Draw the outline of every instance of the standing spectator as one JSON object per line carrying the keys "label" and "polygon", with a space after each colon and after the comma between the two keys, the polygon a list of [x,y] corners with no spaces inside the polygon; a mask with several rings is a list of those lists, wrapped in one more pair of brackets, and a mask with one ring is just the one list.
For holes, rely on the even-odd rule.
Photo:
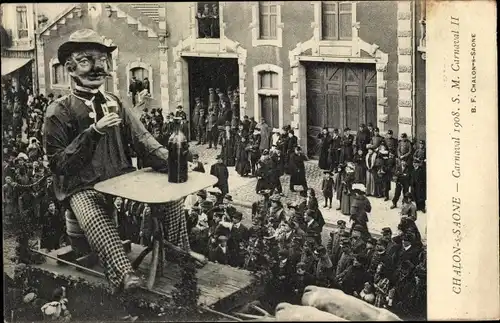
{"label": "standing spectator", "polygon": [[346,231],[346,222],[343,220],[338,220],[337,225],[338,227],[336,231],[330,232],[330,237],[327,244],[327,251],[334,266],[336,268],[341,255],[341,242],[342,236]]}
{"label": "standing spectator", "polygon": [[418,146],[413,155],[413,160],[419,161],[422,165],[423,166],[425,166],[426,160],[426,153],[425,142],[424,140],[420,140]]}
{"label": "standing spectator", "polygon": [[341,151],[340,162],[343,163],[349,162],[353,161],[354,153],[353,145],[354,139],[354,138],[350,133],[350,128],[346,127],[343,132],[343,136],[341,142]]}
{"label": "standing spectator", "polygon": [[151,93],[150,90],[150,83],[148,77],[144,77],[143,81],[142,82],[142,86],[141,90],[145,90],[148,92],[146,93]]}
{"label": "standing spectator", "polygon": [[342,147],[342,139],[339,135],[339,131],[336,127],[333,131],[332,141],[330,155],[329,160],[330,158],[330,170],[333,171],[337,168],[338,164],[339,165]]}
{"label": "standing spectator", "polygon": [[318,163],[318,167],[323,170],[325,170],[330,169],[331,165],[331,159],[329,158],[332,150],[332,138],[329,132],[327,127],[323,127],[322,131],[317,137],[321,140],[319,160]]}
{"label": "standing spectator", "polygon": [[390,128],[387,132],[385,139],[385,142],[387,146],[387,149],[395,155],[397,155],[398,143],[397,139],[393,137],[393,132]]}
{"label": "standing spectator", "polygon": [[357,149],[357,153],[356,154],[353,158],[353,163],[355,164],[354,175],[354,183],[359,183],[365,185],[366,183],[366,160],[362,149]]}
{"label": "standing spectator", "polygon": [[259,126],[260,128],[261,138],[260,142],[259,149],[261,152],[266,149],[270,149],[270,141],[271,129],[267,123],[266,122],[264,118],[261,118],[261,122]]}
{"label": "standing spectator", "polygon": [[129,96],[133,97],[132,98],[132,103],[134,108],[137,102],[137,95],[142,89],[142,85],[140,81],[134,76],[133,75],[131,82],[129,86]]}
{"label": "standing spectator", "polygon": [[228,264],[229,260],[229,256],[227,244],[228,238],[224,235],[219,235],[217,241],[218,239],[218,244],[210,250],[209,255],[209,259],[210,261],[222,264]]}
{"label": "standing spectator", "polygon": [[217,149],[218,139],[218,133],[217,120],[216,111],[212,110],[206,121],[206,133],[208,144],[208,149],[212,148],[212,143],[215,149]]}
{"label": "standing spectator", "polygon": [[199,133],[200,112],[203,108],[200,98],[199,96],[195,97],[195,104],[190,117],[191,117],[192,131],[192,138],[198,138],[198,144],[201,144],[201,138],[198,133]]}
{"label": "standing spectator", "polygon": [[325,176],[322,181],[322,190],[325,202],[324,203],[324,208],[326,208],[329,202],[329,207],[331,210],[332,206],[333,192],[333,188],[334,184],[332,176],[333,175],[331,171],[326,171],[324,172]]}
{"label": "standing spectator", "polygon": [[413,169],[411,177],[411,192],[414,200],[416,204],[417,211],[422,211],[424,214],[426,211],[426,172],[425,167],[420,159],[418,158],[413,161]]}
{"label": "standing spectator", "polygon": [[288,131],[288,138],[286,148],[285,166],[287,171],[291,176],[290,161],[290,160],[295,150],[295,149],[298,145],[298,138],[294,135],[294,131],[290,128]]}
{"label": "standing spectator", "polygon": [[10,220],[15,213],[16,208],[15,205],[15,199],[14,188],[12,184],[12,179],[10,176],[6,176],[5,179],[5,183],[3,186],[2,194],[2,198],[3,214],[6,216],[4,217]]}
{"label": "standing spectator", "polygon": [[391,209],[397,208],[397,203],[401,195],[402,192],[403,196],[409,191],[410,183],[410,169],[405,159],[402,159],[399,166],[397,166],[395,174],[396,178],[396,187],[394,196],[392,202]]}
{"label": "standing spectator", "polygon": [[224,159],[224,164],[229,167],[235,166],[235,158],[236,152],[235,154],[236,142],[236,133],[231,129],[230,122],[226,121],[225,125],[224,130],[221,135],[222,135],[222,146],[221,153]]}
{"label": "standing spectator", "polygon": [[229,175],[227,167],[223,162],[223,157],[222,155],[218,155],[216,164],[212,165],[211,167],[210,174],[214,176],[218,179],[217,183],[212,186],[214,187],[218,187],[221,191],[223,196],[229,193],[229,189],[228,180]]}
{"label": "standing spectator", "polygon": [[363,151],[363,155],[366,155],[367,150],[366,146],[370,143],[371,139],[370,132],[366,126],[365,124],[360,124],[359,129],[359,130],[356,135],[356,149],[360,149]]}
{"label": "standing spectator", "polygon": [[371,144],[375,150],[379,148],[380,144],[384,141],[384,139],[380,134],[379,128],[374,128],[373,130],[373,134],[371,138]]}
{"label": "standing spectator", "polygon": [[405,160],[409,164],[412,156],[412,145],[406,133],[401,134],[401,139],[398,144],[398,148],[397,152],[398,154],[398,158],[401,160]]}
{"label": "standing spectator", "polygon": [[231,216],[232,224],[230,228],[230,235],[228,241],[228,246],[230,258],[230,263],[232,266],[241,267],[244,265],[244,257],[241,257],[242,253],[242,248],[246,243],[249,237],[249,233],[248,228],[241,223],[242,217],[242,212],[237,211]]}
{"label": "standing spectator", "polygon": [[303,190],[301,191],[301,195],[305,196],[308,188],[307,183],[304,160],[306,162],[307,158],[303,153],[301,148],[297,146],[295,149],[295,153],[291,153],[289,162],[290,176],[291,174],[290,183],[290,191],[295,193],[295,186],[302,186]]}
{"label": "standing spectator", "polygon": [[196,133],[198,140],[198,141],[197,145],[206,144],[206,128],[207,118],[204,109],[200,109],[199,113],[198,120],[196,123],[197,127]]}
{"label": "standing spectator", "polygon": [[375,195],[375,178],[377,170],[377,168],[375,164],[376,162],[377,155],[374,151],[374,146],[370,144],[367,145],[368,152],[365,157],[366,163],[366,196],[371,196]]}
{"label": "standing spectator", "polygon": [[60,247],[59,244],[60,239],[64,233],[64,223],[62,215],[57,209],[54,201],[49,202],[47,212],[43,216],[41,220],[42,227],[42,231],[40,243],[40,248],[45,249],[49,251],[57,249]]}
{"label": "standing spectator", "polygon": [[235,169],[238,174],[243,177],[247,176],[250,171],[250,166],[248,152],[247,148],[251,147],[247,144],[247,139],[244,135],[239,139],[239,143],[237,143],[236,152],[236,162]]}

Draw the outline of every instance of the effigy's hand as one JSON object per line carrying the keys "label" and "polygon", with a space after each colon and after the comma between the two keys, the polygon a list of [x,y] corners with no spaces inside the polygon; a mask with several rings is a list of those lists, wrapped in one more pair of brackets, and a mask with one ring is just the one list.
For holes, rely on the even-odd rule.
{"label": "effigy's hand", "polygon": [[99,132],[103,132],[110,128],[111,128],[118,125],[122,122],[122,119],[115,113],[108,113],[99,120],[95,125],[95,129]]}
{"label": "effigy's hand", "polygon": [[287,303],[280,303],[276,308],[276,312],[275,317],[276,321],[331,321],[333,322],[346,321],[346,320],[334,314],[320,310],[314,307],[310,306],[306,306],[294,305]]}
{"label": "effigy's hand", "polygon": [[[352,296],[346,294],[340,290],[336,289],[325,288],[314,286],[307,286],[302,298],[302,304],[306,306],[313,307],[321,311],[329,313],[349,321],[400,321],[401,319],[396,315],[385,309],[378,308]],[[309,317],[305,320],[317,320],[316,317]]]}

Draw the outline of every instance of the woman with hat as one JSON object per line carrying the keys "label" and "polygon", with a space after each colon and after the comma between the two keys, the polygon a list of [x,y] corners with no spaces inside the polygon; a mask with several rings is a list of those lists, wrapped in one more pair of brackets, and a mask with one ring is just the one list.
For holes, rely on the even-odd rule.
{"label": "woman with hat", "polygon": [[[109,73],[110,55],[117,47],[106,45],[95,31],[87,29],[75,31],[58,49],[58,61],[66,67],[75,85],[70,94],[56,101],[47,108],[44,127],[44,139],[46,150],[54,176],[56,196],[60,201],[67,202],[91,245],[105,266],[107,279],[114,288],[126,290],[139,287],[142,283],[141,278],[135,274],[108,211],[110,207],[105,196],[92,188],[96,182],[111,178],[134,170],[128,148],[124,143],[134,143],[133,147],[140,157],[148,160],[154,169],[164,169],[168,162],[168,151],[156,141],[132,111],[121,103],[118,97],[109,93],[102,93],[99,89],[104,83]],[[182,210],[182,199],[169,204],[168,208]],[[175,243],[184,244],[187,240],[187,234],[179,234],[183,240]],[[186,219],[180,214],[181,219]]]}
{"label": "woman with hat", "polygon": [[269,209],[268,221],[273,224],[272,225],[274,229],[278,228],[280,223],[285,220],[285,214],[283,206],[281,202],[281,198],[279,195],[275,194],[270,197],[271,205]]}
{"label": "woman with hat", "polygon": [[306,171],[304,162],[308,159],[302,151],[301,147],[295,147],[295,152],[290,155],[289,160],[290,182],[289,188],[291,192],[295,192],[295,186],[302,186],[303,190],[299,193],[304,197],[308,188],[306,175]]}
{"label": "woman with hat", "polygon": [[318,163],[318,167],[323,170],[330,170],[329,156],[332,146],[332,137],[329,132],[328,127],[324,126],[321,132],[322,133],[319,133],[317,137],[320,141],[320,151]]}
{"label": "woman with hat", "polygon": [[367,213],[371,212],[371,204],[365,195],[366,187],[362,184],[354,184],[352,187],[351,199],[350,220],[352,221],[351,232],[356,225],[358,225],[363,228],[362,233],[365,238],[365,240],[371,237],[367,227],[368,217]]}
{"label": "woman with hat", "polygon": [[343,135],[341,141],[341,147],[340,162],[343,163],[351,162],[353,160],[354,154],[353,141],[354,143],[354,136],[350,134],[350,128],[346,127],[343,132]]}
{"label": "woman with hat", "polygon": [[364,153],[362,149],[358,148],[356,153],[353,158],[353,163],[355,164],[354,175],[354,183],[360,183],[364,185],[366,184],[366,163]]}
{"label": "woman with hat", "polygon": [[223,155],[224,164],[229,167],[235,166],[236,144],[236,134],[231,128],[230,122],[226,121],[223,135],[222,144],[221,154]]}
{"label": "woman with hat", "polygon": [[220,189],[223,196],[227,194],[229,191],[228,179],[229,175],[227,167],[224,163],[223,160],[224,155],[218,155],[217,158],[217,162],[211,166],[210,174],[214,176],[218,179],[217,183],[212,186]]}
{"label": "woman with hat", "polygon": [[366,177],[366,196],[371,196],[375,195],[375,177],[377,170],[375,163],[377,155],[378,154],[374,152],[374,146],[370,144],[369,144],[365,147],[367,147],[368,151],[365,157]]}
{"label": "woman with hat", "polygon": [[351,190],[354,180],[354,171],[355,167],[353,162],[349,162],[345,168],[344,176],[341,178],[342,182],[341,196],[340,203],[340,207],[337,209],[341,210],[341,213],[345,215],[350,215],[351,204],[351,200],[350,196],[351,194]]}
{"label": "woman with hat", "polygon": [[250,171],[250,166],[248,150],[252,149],[247,140],[247,136],[240,136],[236,146],[235,155],[235,169],[238,174],[243,177],[246,177]]}

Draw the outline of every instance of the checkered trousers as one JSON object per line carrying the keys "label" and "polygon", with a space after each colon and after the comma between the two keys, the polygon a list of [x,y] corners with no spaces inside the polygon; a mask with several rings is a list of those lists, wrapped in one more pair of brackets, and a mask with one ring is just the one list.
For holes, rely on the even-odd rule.
{"label": "checkered trousers", "polygon": [[188,235],[185,215],[184,214],[184,198],[175,201],[160,205],[151,205],[152,208],[159,208],[159,212],[164,215],[163,218],[164,229],[165,235],[165,239],[169,242],[181,248],[186,251],[190,251],[189,237]]}
{"label": "checkered trousers", "polygon": [[69,199],[69,203],[74,214],[81,228],[85,234],[92,248],[98,255],[105,269],[105,274],[108,280],[113,287],[120,287],[125,274],[133,272],[130,261],[127,257],[120,238],[117,231],[116,226],[113,222],[111,209],[107,199],[104,195],[94,190],[89,189],[73,194]]}

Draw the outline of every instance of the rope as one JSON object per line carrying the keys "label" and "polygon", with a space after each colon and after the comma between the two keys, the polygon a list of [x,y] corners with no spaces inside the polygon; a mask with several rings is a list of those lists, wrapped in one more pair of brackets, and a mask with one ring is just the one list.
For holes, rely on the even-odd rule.
{"label": "rope", "polygon": [[33,183],[27,185],[23,185],[16,182],[14,183],[16,184],[15,187],[17,188],[28,189],[32,188],[37,185],[41,183],[42,181],[47,179],[47,178],[52,175],[45,175],[42,177],[37,181]]}

